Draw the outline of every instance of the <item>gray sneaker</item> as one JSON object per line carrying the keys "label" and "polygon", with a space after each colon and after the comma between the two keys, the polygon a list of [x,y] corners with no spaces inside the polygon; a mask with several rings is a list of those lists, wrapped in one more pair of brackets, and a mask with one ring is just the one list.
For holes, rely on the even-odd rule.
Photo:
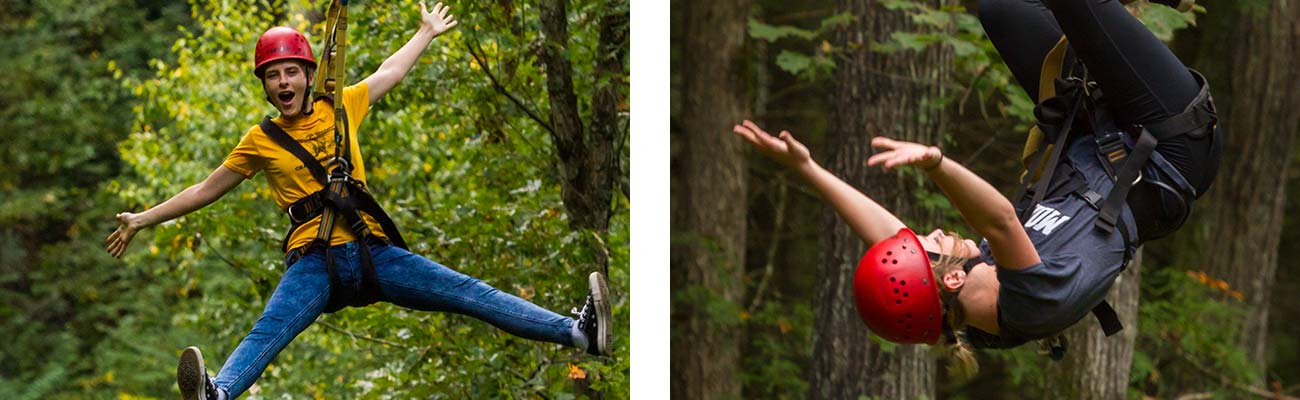
{"label": "gray sneaker", "polygon": [[201,352],[198,347],[192,346],[183,350],[177,369],[177,377],[178,387],[184,400],[224,400],[222,395],[213,384],[206,372]]}
{"label": "gray sneaker", "polygon": [[607,284],[603,275],[598,272],[592,272],[589,276],[589,294],[581,310],[574,308],[571,312],[578,315],[577,323],[579,328],[588,338],[587,353],[594,355],[608,355],[610,351],[610,325],[612,321],[610,299]]}

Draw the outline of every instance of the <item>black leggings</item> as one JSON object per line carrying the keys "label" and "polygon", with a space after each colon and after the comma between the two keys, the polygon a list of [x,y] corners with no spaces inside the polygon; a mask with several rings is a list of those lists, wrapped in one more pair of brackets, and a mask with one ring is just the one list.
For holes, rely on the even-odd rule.
{"label": "black leggings", "polygon": [[[1019,83],[1032,98],[1037,102],[1040,72],[1044,58],[1064,33],[1071,45],[1065,61],[1067,66],[1078,56],[1087,67],[1090,75],[1106,93],[1111,112],[1119,126],[1157,122],[1180,113],[1194,100],[1200,88],[1193,76],[1179,59],[1117,0],[979,0],[979,17],[986,32]],[[1217,167],[1218,149],[1212,134],[1198,140],[1183,135],[1160,142],[1157,148],[1199,191],[1208,186]]]}

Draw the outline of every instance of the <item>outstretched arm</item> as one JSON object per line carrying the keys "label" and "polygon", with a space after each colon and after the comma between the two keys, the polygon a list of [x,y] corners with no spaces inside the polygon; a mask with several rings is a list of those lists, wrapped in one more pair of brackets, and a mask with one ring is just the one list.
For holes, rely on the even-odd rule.
{"label": "outstretched arm", "polygon": [[432,13],[428,12],[423,2],[421,2],[421,26],[415,35],[404,45],[382,63],[377,71],[363,80],[368,86],[369,102],[373,104],[402,80],[412,68],[418,58],[435,38],[458,24],[448,12],[449,8],[440,2],[435,5]]}
{"label": "outstretched arm", "polygon": [[1000,268],[1021,269],[1038,264],[1041,259],[1020,222],[1010,201],[984,180],[955,161],[945,158],[937,147],[889,139],[884,137],[877,137],[872,140],[872,146],[881,150],[867,161],[870,166],[882,165],[886,170],[903,165],[914,165],[922,168],[950,200],[968,224],[987,239]]}
{"label": "outstretched arm", "polygon": [[106,240],[104,249],[114,257],[121,257],[134,235],[140,230],[184,215],[207,206],[241,183],[246,177],[222,165],[214,170],[205,180],[186,189],[159,205],[141,213],[124,212],[117,214],[116,218],[119,222],[119,226]]}
{"label": "outstretched arm", "polygon": [[779,139],[770,135],[749,120],[733,127],[733,132],[744,138],[756,147],[759,151],[796,172],[815,188],[859,237],[868,243],[873,244],[896,233],[906,225],[882,206],[870,199],[864,194],[823,168],[811,159],[808,149],[800,143],[787,131],[781,131]]}

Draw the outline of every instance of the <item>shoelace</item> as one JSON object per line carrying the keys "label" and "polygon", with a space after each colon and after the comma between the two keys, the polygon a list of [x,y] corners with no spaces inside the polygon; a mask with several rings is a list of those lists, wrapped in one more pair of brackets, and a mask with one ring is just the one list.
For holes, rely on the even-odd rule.
{"label": "shoelace", "polygon": [[205,374],[204,378],[205,394],[207,399],[219,399],[220,397],[219,393],[217,389],[213,383],[211,378]]}
{"label": "shoelace", "polygon": [[591,328],[596,319],[595,308],[593,304],[593,299],[591,295],[588,295],[584,304],[581,310],[579,310],[575,307],[570,310],[572,314],[578,315],[578,320],[577,322],[580,330],[586,331]]}

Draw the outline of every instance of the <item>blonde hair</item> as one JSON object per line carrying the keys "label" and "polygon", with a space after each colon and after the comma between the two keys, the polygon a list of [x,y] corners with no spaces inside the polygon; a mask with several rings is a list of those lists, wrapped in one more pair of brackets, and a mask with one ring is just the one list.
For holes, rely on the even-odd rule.
{"label": "blonde hair", "polygon": [[[978,373],[979,367],[972,344],[966,339],[966,311],[957,299],[958,292],[943,290],[941,285],[939,295],[943,309],[943,315],[948,329],[944,334],[948,337],[944,344],[939,344],[937,348],[948,363],[947,371],[950,376],[962,381],[971,379]],[[978,254],[971,254],[968,248],[958,245],[964,240],[961,235],[955,232],[946,231],[944,232],[955,240],[948,243],[939,243],[940,249],[938,260],[933,263],[933,271],[936,283],[942,282],[942,277],[950,272],[962,269],[966,262]]]}

